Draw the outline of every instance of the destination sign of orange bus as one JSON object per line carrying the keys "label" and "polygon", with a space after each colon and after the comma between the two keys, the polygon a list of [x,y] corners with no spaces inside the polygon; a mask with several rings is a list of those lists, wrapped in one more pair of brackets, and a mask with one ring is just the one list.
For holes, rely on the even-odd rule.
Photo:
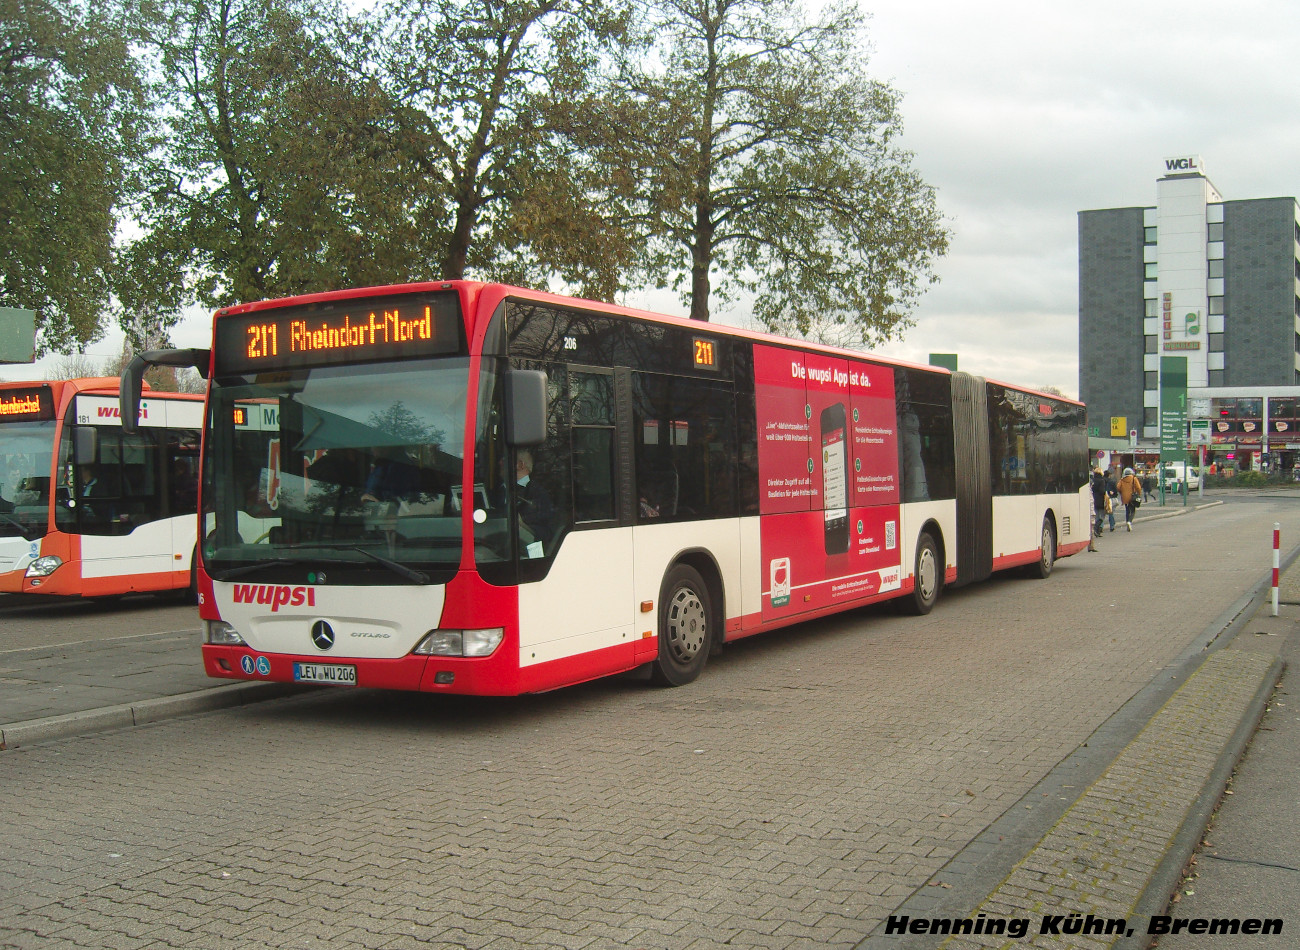
{"label": "destination sign of orange bus", "polygon": [[25,395],[6,398],[0,396],[0,415],[21,415],[34,414],[40,411],[40,402],[38,397],[34,395]]}
{"label": "destination sign of orange bus", "polygon": [[[368,313],[368,319],[353,321],[350,314],[345,314],[341,321],[293,319],[287,323],[288,353],[324,352],[349,350],[354,352],[374,345],[433,339],[433,324],[431,306],[425,305],[421,316],[406,318],[396,309]],[[260,359],[279,355],[278,323],[253,323],[246,328],[248,359]]]}
{"label": "destination sign of orange bus", "polygon": [[53,403],[48,391],[43,388],[37,389],[24,388],[10,390],[0,394],[0,418],[7,421],[46,420],[54,418]]}

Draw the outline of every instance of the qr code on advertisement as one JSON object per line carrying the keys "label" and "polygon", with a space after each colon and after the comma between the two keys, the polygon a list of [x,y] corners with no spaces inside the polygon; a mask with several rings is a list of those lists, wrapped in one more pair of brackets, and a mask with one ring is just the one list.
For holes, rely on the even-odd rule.
{"label": "qr code on advertisement", "polygon": [[896,522],[892,521],[885,522],[885,550],[893,550],[896,546]]}

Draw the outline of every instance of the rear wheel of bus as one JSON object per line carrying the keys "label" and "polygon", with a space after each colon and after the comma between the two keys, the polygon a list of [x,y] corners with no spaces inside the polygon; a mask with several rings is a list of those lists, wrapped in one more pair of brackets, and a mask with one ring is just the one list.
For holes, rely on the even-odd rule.
{"label": "rear wheel of bus", "polygon": [[678,563],[667,573],[661,586],[659,615],[658,656],[652,666],[651,680],[659,685],[680,686],[694,681],[703,669],[710,651],[714,616],[710,590],[698,571],[688,565]]}
{"label": "rear wheel of bus", "polygon": [[926,531],[918,536],[914,566],[914,584],[911,596],[904,601],[907,611],[916,615],[924,615],[930,612],[939,599],[943,582],[943,563],[938,552],[938,546],[931,535]]}

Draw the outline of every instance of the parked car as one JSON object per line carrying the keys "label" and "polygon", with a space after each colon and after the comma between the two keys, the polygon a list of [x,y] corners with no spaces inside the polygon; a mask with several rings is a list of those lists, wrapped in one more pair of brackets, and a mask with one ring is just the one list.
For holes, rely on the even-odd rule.
{"label": "parked car", "polygon": [[1183,462],[1165,462],[1161,468],[1161,475],[1166,493],[1181,493],[1185,482],[1189,492],[1197,489],[1200,484],[1200,472],[1198,468]]}

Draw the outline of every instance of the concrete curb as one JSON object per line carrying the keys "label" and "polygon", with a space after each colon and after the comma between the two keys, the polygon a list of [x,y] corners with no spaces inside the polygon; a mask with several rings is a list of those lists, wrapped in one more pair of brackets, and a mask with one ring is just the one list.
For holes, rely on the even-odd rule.
{"label": "concrete curb", "polygon": [[[1023,945],[1080,948],[1140,948],[1150,943],[1139,907],[1148,893],[1146,917],[1164,907],[1169,891],[1152,887],[1157,882],[1175,881],[1205,827],[1197,821],[1209,814],[1236,759],[1262,713],[1264,703],[1281,676],[1283,665],[1279,659],[1238,649],[1214,651],[1092,786],[1085,790],[1047,834],[974,911],[1002,921],[1024,920],[1031,938]],[[951,936],[940,945],[946,950],[962,950],[991,945],[981,937]],[[1049,918],[1061,926],[1099,929],[1047,930]],[[1224,737],[1215,729],[1231,719],[1232,731]]]}
{"label": "concrete curb", "polygon": [[[1209,508],[1223,505],[1224,501],[1218,500],[1196,504],[1190,504],[1185,507],[1173,507],[1167,506],[1163,508],[1156,507],[1148,513],[1144,513],[1147,509],[1145,504],[1139,508],[1134,523],[1140,526],[1144,523],[1187,515]],[[1116,523],[1117,527],[1115,533],[1122,531],[1123,520],[1117,518]],[[1122,509],[1117,513],[1122,515]]]}
{"label": "concrete curb", "polygon": [[1160,520],[1173,517],[1177,517],[1209,508],[1223,505],[1225,501],[1219,500],[1195,504],[1190,504],[1184,507],[1173,508],[1169,506],[1154,511],[1150,514],[1141,514],[1142,508],[1139,508],[1139,513],[1134,523],[1146,521]]}
{"label": "concrete curb", "polygon": [[41,719],[29,720],[0,726],[0,750],[12,750],[31,743],[142,725],[175,717],[253,703],[313,691],[316,687],[284,683],[248,683],[217,686],[173,696],[105,707]]}
{"label": "concrete curb", "polygon": [[[1034,918],[1025,940],[991,936],[955,937],[909,933],[885,935],[885,920],[857,945],[857,950],[932,950],[941,943],[946,950],[987,947],[1045,946],[1094,950],[1134,950],[1148,946],[1151,938],[1145,933],[1148,916],[1162,913],[1238,761],[1246,749],[1285,667],[1276,657],[1251,680],[1229,690],[1222,683],[1207,701],[1236,705],[1209,718],[1222,724],[1217,754],[1209,762],[1200,748],[1202,781],[1184,787],[1177,803],[1171,794],[1126,823],[1129,836],[1120,852],[1141,846],[1146,852],[1145,866],[1127,868],[1121,888],[1116,878],[1124,862],[1102,853],[1105,869],[1090,882],[1102,898],[1088,907],[1086,883],[1074,880],[1075,870],[1085,876],[1096,868],[1063,865],[1078,860],[1075,851],[1109,834],[1107,823],[1119,827],[1122,816],[1115,814],[1152,783],[1168,789],[1185,769],[1159,775],[1129,754],[1129,788],[1118,791],[1100,784],[1144,736],[1159,734],[1152,729],[1188,685],[1210,666],[1218,673],[1228,664],[1216,659],[1222,654],[1239,654],[1234,660],[1261,654],[1221,649],[1263,608],[1270,581],[1266,576],[1226,609],[1186,649],[1057,768],[894,911],[911,918],[988,919]],[[1044,912],[1064,916],[1074,913],[1111,919],[1126,918],[1134,936],[1041,936],[1036,932]],[[1039,797],[1060,797],[1064,788],[1086,789],[1059,813],[1037,805]],[[1137,844],[1143,832],[1162,811],[1177,812],[1178,824]],[[1028,863],[1039,893],[1011,886],[1011,901],[1001,890]],[[1105,810],[1105,820],[1066,822],[1095,786],[1103,792],[1082,808],[1085,816]],[[1043,846],[1053,832],[1070,831],[1054,850]],[[1299,545],[1283,557],[1283,573],[1300,558]],[[1146,757],[1155,762],[1174,744],[1166,740]],[[1204,734],[1206,723],[1178,724],[1188,734]],[[1194,510],[1190,508],[1160,515],[1173,518]],[[1094,755],[1104,756],[1104,765],[1091,766]],[[1097,859],[1097,846],[1088,857]]]}
{"label": "concrete curb", "polygon": [[[1262,679],[1255,695],[1196,799],[1192,804],[1162,861],[1157,867],[1132,911],[1135,918],[1148,920],[1154,915],[1164,912],[1202,838],[1235,770],[1260,723],[1285,669],[1282,659],[1275,659]],[[1138,933],[1131,936],[1125,936],[1114,943],[1113,950],[1141,950],[1151,944],[1150,934]]]}

